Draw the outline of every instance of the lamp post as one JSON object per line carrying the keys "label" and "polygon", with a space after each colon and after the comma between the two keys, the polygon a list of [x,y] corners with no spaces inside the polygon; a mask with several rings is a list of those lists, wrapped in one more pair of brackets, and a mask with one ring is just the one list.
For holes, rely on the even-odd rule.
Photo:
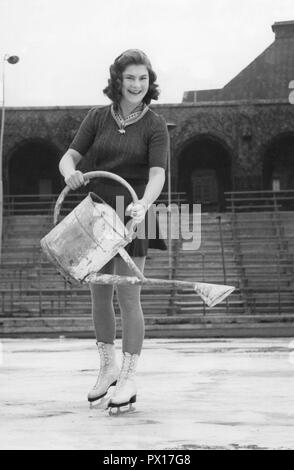
{"label": "lamp post", "polygon": [[[167,167],[168,173],[168,180],[167,184],[168,188],[168,208],[167,212],[168,216],[167,226],[168,246],[168,258],[169,262],[168,264],[169,268],[168,273],[169,271],[169,278],[173,277],[172,276],[172,254],[171,233],[171,180],[171,152],[169,148],[168,155]],[[170,132],[172,130],[176,127],[176,124],[172,122],[167,122],[168,131]]]}
{"label": "lamp post", "polygon": [[5,54],[3,58],[2,69],[2,108],[1,119],[0,142],[0,259],[1,261],[2,247],[2,238],[3,216],[3,183],[2,178],[3,156],[3,143],[4,135],[5,113],[5,62],[14,65],[19,61],[19,57],[14,55],[12,56]]}

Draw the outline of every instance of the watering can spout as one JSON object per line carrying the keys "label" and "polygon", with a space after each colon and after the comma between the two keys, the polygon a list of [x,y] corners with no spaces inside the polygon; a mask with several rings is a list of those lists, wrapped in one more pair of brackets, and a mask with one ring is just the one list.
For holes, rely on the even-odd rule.
{"label": "watering can spout", "polygon": [[213,307],[221,302],[231,294],[236,288],[232,286],[222,285],[203,283],[195,283],[194,291],[201,297],[208,307]]}

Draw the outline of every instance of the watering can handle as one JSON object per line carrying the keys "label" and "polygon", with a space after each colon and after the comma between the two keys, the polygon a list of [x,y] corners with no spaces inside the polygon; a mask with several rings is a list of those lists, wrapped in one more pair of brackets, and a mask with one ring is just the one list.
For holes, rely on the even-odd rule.
{"label": "watering can handle", "polygon": [[[112,179],[120,183],[127,188],[131,195],[134,203],[136,203],[138,200],[137,194],[127,181],[126,181],[121,177],[113,173],[105,171],[93,171],[82,174],[87,181],[88,180],[98,177],[103,177]],[[56,202],[54,210],[54,225],[57,224],[61,208],[62,205],[66,196],[70,192],[70,187],[66,186],[62,191],[59,196]],[[134,231],[136,223],[132,221],[129,231],[129,236],[131,237]]]}

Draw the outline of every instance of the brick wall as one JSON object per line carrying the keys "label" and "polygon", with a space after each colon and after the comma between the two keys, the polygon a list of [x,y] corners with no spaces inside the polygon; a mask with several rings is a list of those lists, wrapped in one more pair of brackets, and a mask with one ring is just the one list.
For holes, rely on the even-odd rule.
{"label": "brick wall", "polygon": [[[234,189],[246,189],[246,181],[250,183],[248,189],[252,189],[261,179],[265,149],[274,138],[280,135],[294,133],[294,106],[287,101],[260,100],[249,102],[241,101],[229,102],[162,104],[151,105],[154,111],[164,116],[167,122],[177,125],[171,132],[171,163],[173,180],[177,180],[177,173],[181,160],[181,156],[188,145],[199,137],[216,141],[228,152],[231,162],[232,181],[237,185]],[[8,163],[14,152],[23,142],[38,139],[55,145],[60,155],[65,152],[83,118],[90,106],[80,107],[24,108],[8,108],[6,112],[4,147],[4,179],[8,177]]]}

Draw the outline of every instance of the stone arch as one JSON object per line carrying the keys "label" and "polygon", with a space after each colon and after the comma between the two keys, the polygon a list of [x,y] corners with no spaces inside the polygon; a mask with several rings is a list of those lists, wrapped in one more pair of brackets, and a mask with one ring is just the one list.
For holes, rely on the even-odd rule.
{"label": "stone arch", "polygon": [[284,132],[275,136],[263,146],[262,153],[262,167],[263,189],[268,190],[276,189],[285,190],[294,189],[294,132]]}
{"label": "stone arch", "polygon": [[8,194],[34,194],[39,195],[59,193],[63,186],[62,178],[58,169],[58,164],[61,154],[58,148],[48,140],[39,138],[32,138],[21,141],[18,145],[14,147],[10,153],[8,163]]}
{"label": "stone arch", "polygon": [[232,190],[232,151],[225,142],[215,135],[209,134],[198,134],[186,141],[178,155],[178,191],[186,193],[190,204],[197,203],[201,203],[203,211],[219,211],[225,209],[225,203],[224,192]]}

